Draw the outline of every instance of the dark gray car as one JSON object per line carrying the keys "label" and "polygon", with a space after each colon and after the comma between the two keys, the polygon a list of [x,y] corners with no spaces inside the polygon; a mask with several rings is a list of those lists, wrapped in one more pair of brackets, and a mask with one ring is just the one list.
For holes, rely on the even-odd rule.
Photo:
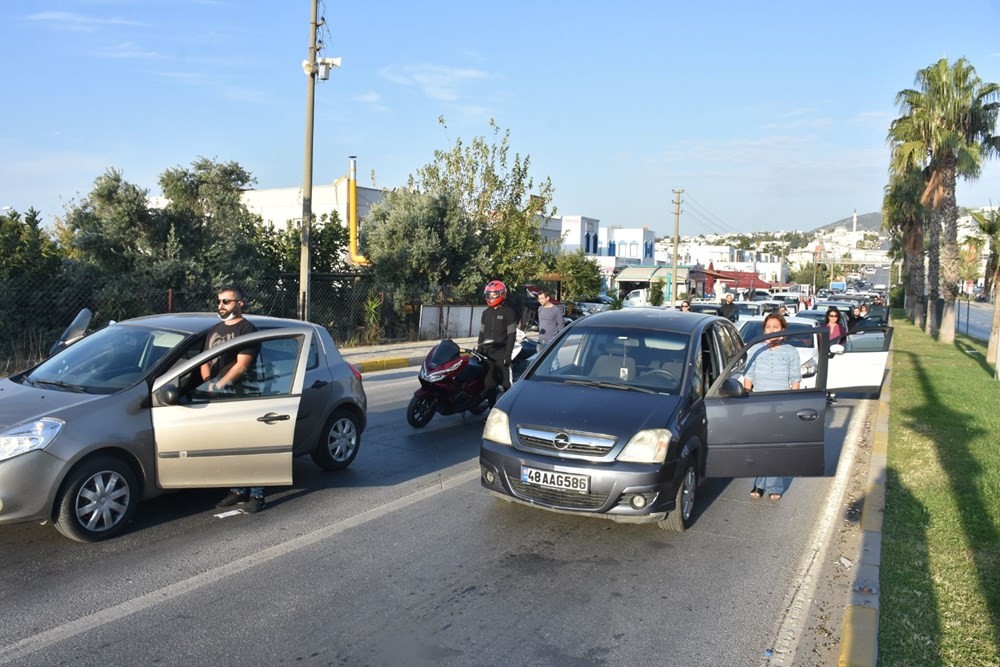
{"label": "dark gray car", "polygon": [[[491,412],[484,430],[480,456],[482,486],[502,498],[556,511],[598,516],[622,522],[650,523],[681,532],[690,525],[698,481],[701,477],[824,476],[824,417],[827,400],[827,343],[821,329],[811,334],[822,353],[815,388],[781,392],[745,393],[739,380],[746,349],[734,325],[721,317],[655,309],[633,309],[596,314],[576,322],[551,343]],[[856,360],[841,352],[837,364],[866,363],[875,392],[880,384],[886,358],[869,355]],[[856,381],[864,375],[856,369],[840,373]]]}

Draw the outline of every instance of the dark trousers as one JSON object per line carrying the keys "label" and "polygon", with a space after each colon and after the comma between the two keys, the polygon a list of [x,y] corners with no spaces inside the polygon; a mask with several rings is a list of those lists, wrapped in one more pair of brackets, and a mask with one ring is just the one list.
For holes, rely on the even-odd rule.
{"label": "dark trousers", "polygon": [[509,365],[505,363],[506,359],[505,349],[486,352],[489,369],[484,381],[487,398],[491,406],[495,403],[498,386],[502,386],[505,391],[509,389],[511,385]]}

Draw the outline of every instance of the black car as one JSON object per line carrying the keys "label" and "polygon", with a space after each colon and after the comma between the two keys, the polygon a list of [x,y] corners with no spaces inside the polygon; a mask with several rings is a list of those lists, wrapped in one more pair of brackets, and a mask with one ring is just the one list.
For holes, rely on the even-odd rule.
{"label": "black car", "polygon": [[827,369],[836,361],[846,382],[868,382],[878,391],[887,354],[843,354],[828,360],[826,334],[819,328],[811,333],[821,351],[816,386],[793,391],[745,393],[740,380],[746,349],[734,325],[721,317],[657,309],[628,309],[594,314],[573,324],[550,343],[490,413],[484,430],[480,453],[481,484],[498,497],[556,511],[598,516],[622,522],[655,523],[665,529],[683,531],[690,525],[698,480],[703,477],[821,476],[827,473],[824,455],[824,418],[827,402]]}

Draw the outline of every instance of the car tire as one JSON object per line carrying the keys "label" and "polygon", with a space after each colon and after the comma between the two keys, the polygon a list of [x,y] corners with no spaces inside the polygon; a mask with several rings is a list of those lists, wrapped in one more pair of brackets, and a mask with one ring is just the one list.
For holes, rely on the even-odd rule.
{"label": "car tire", "polygon": [[361,438],[361,430],[357,419],[349,410],[341,408],[335,411],[328,420],[315,449],[311,453],[314,462],[320,467],[326,470],[341,470],[347,468],[355,458],[359,450]]}
{"label": "car tire", "polygon": [[428,396],[414,396],[410,401],[407,408],[406,415],[408,423],[414,428],[421,428],[427,425],[434,416],[436,408],[436,400]]}
{"label": "car tire", "polygon": [[99,456],[82,461],[68,474],[57,496],[53,518],[54,525],[61,534],[75,541],[89,543],[111,538],[124,530],[134,514],[140,498],[140,492],[136,474],[129,464],[113,456]]}
{"label": "car tire", "polygon": [[673,532],[683,532],[691,525],[697,485],[697,474],[690,461],[683,462],[684,469],[675,497],[675,510],[671,512],[662,520],[657,523],[660,528]]}

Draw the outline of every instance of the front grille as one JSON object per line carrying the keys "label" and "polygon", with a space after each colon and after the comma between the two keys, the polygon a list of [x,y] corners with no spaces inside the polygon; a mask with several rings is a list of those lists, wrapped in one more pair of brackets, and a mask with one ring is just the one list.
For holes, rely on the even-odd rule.
{"label": "front grille", "polygon": [[556,431],[548,429],[526,426],[519,426],[517,430],[518,440],[521,445],[542,451],[596,458],[604,457],[615,445],[617,441],[616,437],[599,434],[591,434],[568,431]]}
{"label": "front grille", "polygon": [[597,509],[603,506],[607,499],[607,495],[594,493],[583,494],[569,491],[542,487],[526,484],[514,479],[510,478],[509,482],[512,490],[517,497],[537,501],[554,507],[574,509]]}

